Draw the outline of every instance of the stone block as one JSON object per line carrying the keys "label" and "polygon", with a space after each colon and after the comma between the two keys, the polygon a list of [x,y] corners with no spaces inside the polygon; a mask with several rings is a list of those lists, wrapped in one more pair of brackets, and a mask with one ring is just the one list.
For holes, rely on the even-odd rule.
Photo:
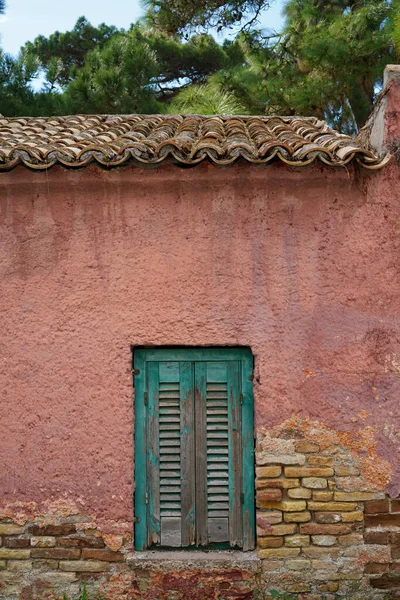
{"label": "stone block", "polygon": [[288,547],[305,547],[310,545],[310,536],[306,535],[302,535],[296,534],[297,535],[286,536],[285,539],[285,545]]}
{"label": "stone block", "polygon": [[327,502],[332,500],[333,496],[333,492],[331,491],[314,491],[312,495],[313,502],[314,501],[320,501]]}
{"label": "stone block", "polygon": [[284,500],[279,502],[269,501],[264,501],[266,502],[261,501],[256,504],[261,508],[272,509],[280,510],[286,512],[293,512],[302,511],[306,509],[306,502],[298,500],[299,501],[291,500]]}
{"label": "stone block", "polygon": [[321,547],[311,546],[302,548],[302,553],[306,556],[313,559],[325,558],[329,557],[331,559],[337,558],[340,551],[338,547]]}
{"label": "stone block", "polygon": [[306,583],[297,583],[289,585],[288,590],[291,593],[306,593],[310,591],[311,587],[311,585]]}
{"label": "stone block", "polygon": [[297,528],[296,525],[292,524],[279,524],[271,527],[268,534],[269,535],[275,536],[290,535],[295,533]]}
{"label": "stone block", "polygon": [[334,472],[332,468],[328,467],[285,467],[285,477],[301,478],[328,477],[333,476]]}
{"label": "stone block", "polygon": [[30,558],[30,550],[22,549],[12,549],[0,548],[0,559],[11,560],[22,560]]}
{"label": "stone block", "polygon": [[338,465],[339,466],[335,466],[335,474],[340,477],[358,476],[360,473],[358,469],[354,467],[350,466]]}
{"label": "stone block", "polygon": [[329,535],[312,535],[311,538],[313,544],[317,546],[332,546],[336,544],[337,539],[335,536]]}
{"label": "stone block", "polygon": [[349,512],[357,510],[357,504],[352,502],[320,502],[308,501],[307,504],[309,510],[317,511],[332,512]]}
{"label": "stone block", "polygon": [[283,566],[283,562],[278,560],[263,560],[261,564],[263,572],[264,571],[271,572],[275,571],[279,571],[282,567]]}
{"label": "stone block", "polygon": [[259,478],[276,478],[280,476],[282,472],[282,467],[280,466],[267,466],[263,467],[257,467],[256,470],[256,477]]}
{"label": "stone block", "polygon": [[257,510],[257,525],[261,528],[266,528],[268,529],[270,525],[280,523],[282,522],[282,511],[265,511]]}
{"label": "stone block", "polygon": [[290,569],[288,570],[302,571],[310,568],[311,564],[311,560],[301,559],[290,559],[285,562],[285,568]]}
{"label": "stone block", "polygon": [[296,488],[300,486],[300,480],[291,478],[289,479],[266,479],[256,480],[256,488],[257,490],[261,489],[270,488],[287,489]]}
{"label": "stone block", "polygon": [[315,518],[316,522],[326,524],[331,524],[340,522],[342,519],[342,515],[334,513],[330,513],[318,512],[315,514]]}
{"label": "stone block", "polygon": [[292,513],[288,512],[284,513],[284,519],[286,523],[302,523],[307,522],[311,520],[311,516],[310,512],[306,511],[301,511],[303,512],[294,512]]}
{"label": "stone block", "polygon": [[338,591],[339,587],[339,584],[336,582],[328,582],[328,583],[320,585],[318,589],[322,592],[330,592],[332,593]]}
{"label": "stone block", "polygon": [[[83,560],[77,560],[75,561],[60,561],[60,568],[62,571],[73,572],[86,572],[84,573],[102,572],[107,571],[110,567],[109,563],[101,561]],[[272,552],[276,552],[278,550],[272,550]]]}
{"label": "stone block", "polygon": [[304,440],[305,441],[300,441],[296,443],[295,442],[295,446],[296,452],[303,453],[313,453],[318,452],[320,451],[320,447],[318,444]]}
{"label": "stone block", "polygon": [[28,560],[11,560],[7,561],[7,569],[11,571],[31,571],[32,569],[32,561]]}
{"label": "stone block", "polygon": [[338,537],[338,541],[339,545],[348,547],[349,546],[358,545],[362,545],[364,541],[363,536],[362,534],[353,533],[353,534],[346,535],[340,536]]}
{"label": "stone block", "polygon": [[102,549],[82,548],[82,560],[91,559],[100,561],[115,562],[124,562],[124,555],[117,551],[113,551],[108,549]]}
{"label": "stone block", "polygon": [[351,522],[362,522],[364,518],[364,515],[362,511],[355,511],[353,512],[345,513],[341,514],[341,518],[342,522],[346,523]]}
{"label": "stone block", "polygon": [[384,498],[384,494],[379,492],[364,492],[355,491],[351,492],[334,492],[334,500],[340,502],[354,502],[365,501]]}
{"label": "stone block", "polygon": [[287,465],[305,465],[305,456],[300,454],[288,455],[279,455],[265,454],[261,453],[256,456],[257,465],[262,466],[270,464]]}
{"label": "stone block", "polygon": [[56,544],[56,538],[52,536],[35,536],[31,537],[30,542],[31,546],[41,548],[45,548],[54,547]]}
{"label": "stone block", "polygon": [[311,466],[319,466],[332,467],[334,463],[334,458],[332,457],[323,456],[319,455],[318,456],[312,455],[311,454],[308,458],[308,464]]}
{"label": "stone block", "polygon": [[281,536],[277,536],[275,537],[262,537],[258,538],[257,543],[259,548],[277,548],[283,546],[283,537]]}
{"label": "stone block", "polygon": [[281,547],[283,548],[269,549],[264,549],[258,550],[258,554],[259,558],[264,559],[264,558],[268,559],[289,558],[298,556],[300,553],[300,548],[291,548]]}
{"label": "stone block", "polygon": [[31,553],[32,558],[48,559],[61,560],[69,560],[78,559],[80,556],[80,549],[60,548],[32,548]]}
{"label": "stone block", "polygon": [[12,524],[2,523],[0,523],[0,536],[16,535],[20,535],[24,533],[24,528],[20,526]]}
{"label": "stone block", "polygon": [[57,560],[41,559],[37,559],[33,561],[32,565],[32,569],[37,570],[49,570],[47,571],[59,569],[58,568],[58,562]]}
{"label": "stone block", "polygon": [[314,489],[323,489],[327,487],[327,481],[325,478],[315,477],[304,477],[302,481],[302,485],[307,488]]}
{"label": "stone block", "polygon": [[310,499],[312,496],[312,491],[303,487],[301,487],[297,488],[289,489],[287,493],[289,498],[294,499]]}
{"label": "stone block", "polygon": [[73,572],[50,571],[45,573],[41,574],[41,578],[54,584],[64,584],[69,583],[76,582],[78,579],[75,573]]}

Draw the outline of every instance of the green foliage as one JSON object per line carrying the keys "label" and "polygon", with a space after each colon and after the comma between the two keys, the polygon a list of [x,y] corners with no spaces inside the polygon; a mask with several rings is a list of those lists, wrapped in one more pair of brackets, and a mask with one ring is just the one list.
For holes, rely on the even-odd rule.
{"label": "green foliage", "polygon": [[171,35],[181,34],[193,30],[215,28],[219,31],[226,28],[230,28],[245,21],[247,28],[256,21],[262,10],[268,9],[269,4],[268,0],[194,0],[190,1],[186,0],[143,0],[142,2],[146,9],[146,20],[153,29],[164,31]]}

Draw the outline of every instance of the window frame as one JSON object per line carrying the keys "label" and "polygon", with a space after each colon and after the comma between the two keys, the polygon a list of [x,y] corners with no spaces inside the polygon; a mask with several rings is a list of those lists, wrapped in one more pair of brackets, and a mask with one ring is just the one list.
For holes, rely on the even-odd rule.
{"label": "window frame", "polygon": [[[253,355],[249,347],[166,347],[158,348],[133,348],[134,398],[135,421],[134,434],[134,458],[135,462],[134,473],[135,488],[134,497],[134,542],[135,550],[140,551],[149,549],[147,544],[149,527],[148,510],[148,497],[147,456],[148,452],[147,435],[147,425],[148,413],[145,396],[146,390],[146,363],[150,362],[177,361],[209,362],[216,361],[241,361],[241,378],[242,409],[241,418],[242,448],[242,486],[243,544],[242,551],[253,550],[255,546],[255,493],[254,430],[253,373]],[[190,550],[203,550],[207,547],[193,545]],[[161,551],[166,548],[160,546],[154,549]]]}

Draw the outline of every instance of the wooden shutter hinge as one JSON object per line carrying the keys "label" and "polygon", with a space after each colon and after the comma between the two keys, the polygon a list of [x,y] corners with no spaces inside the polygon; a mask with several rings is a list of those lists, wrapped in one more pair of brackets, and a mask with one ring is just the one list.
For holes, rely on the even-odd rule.
{"label": "wooden shutter hinge", "polygon": [[146,490],[145,497],[145,504],[148,504],[148,493]]}
{"label": "wooden shutter hinge", "polygon": [[243,404],[243,395],[244,394],[240,393],[240,404]]}
{"label": "wooden shutter hinge", "polygon": [[138,369],[134,369],[133,367],[132,372],[135,375],[140,375],[141,371]]}
{"label": "wooden shutter hinge", "polygon": [[243,506],[244,502],[244,492],[241,492],[240,499],[241,499],[241,503]]}
{"label": "wooden shutter hinge", "polygon": [[147,406],[148,400],[148,394],[145,390],[144,395],[144,405]]}

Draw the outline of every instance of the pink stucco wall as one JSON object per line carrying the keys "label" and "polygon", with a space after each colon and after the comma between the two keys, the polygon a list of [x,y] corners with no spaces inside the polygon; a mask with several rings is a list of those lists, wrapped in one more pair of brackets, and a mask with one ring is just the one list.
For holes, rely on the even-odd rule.
{"label": "pink stucco wall", "polygon": [[173,166],[144,170],[132,166],[107,172],[94,167],[74,172],[55,167],[47,173],[34,173],[22,168],[0,176],[0,288],[1,504],[73,499],[85,512],[116,521],[132,519],[133,471],[133,403],[131,347],[137,345],[249,345],[255,356],[254,392],[257,427],[276,425],[295,415],[311,419],[340,432],[364,429],[376,442],[378,455],[389,462],[393,470],[388,490],[397,494],[400,484],[398,433],[400,422],[400,296],[399,292],[400,200],[399,168],[393,163],[380,172],[366,173],[317,167],[294,170],[282,165],[259,168],[243,165],[220,169],[205,164],[189,170]]}

